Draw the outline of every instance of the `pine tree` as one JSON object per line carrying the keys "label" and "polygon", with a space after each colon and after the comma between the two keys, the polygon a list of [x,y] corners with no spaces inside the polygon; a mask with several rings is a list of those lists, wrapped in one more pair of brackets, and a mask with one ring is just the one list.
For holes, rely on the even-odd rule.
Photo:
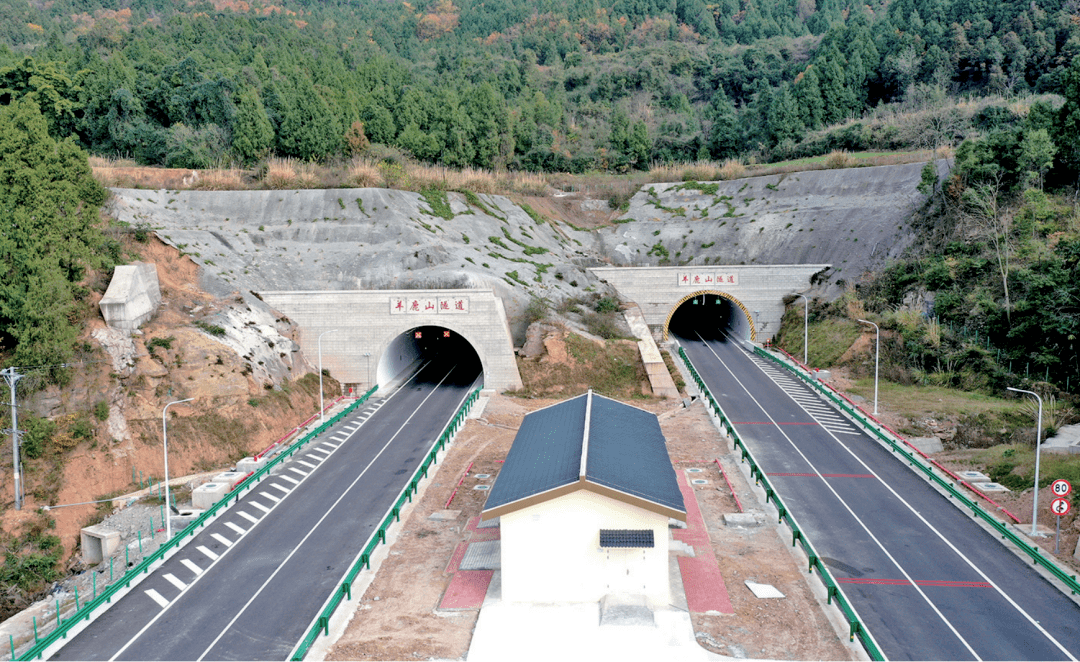
{"label": "pine tree", "polygon": [[253,88],[245,88],[237,97],[236,103],[237,111],[232,134],[232,152],[242,163],[249,163],[266,155],[273,143],[274,131],[262,104]]}
{"label": "pine tree", "polygon": [[809,129],[816,129],[822,125],[824,117],[824,103],[821,92],[819,80],[815,65],[809,65],[795,87],[795,94],[800,111],[800,117],[803,124]]}
{"label": "pine tree", "polygon": [[1075,59],[1071,64],[1065,75],[1062,93],[1065,98],[1065,102],[1058,112],[1057,122],[1055,128],[1054,141],[1059,147],[1058,158],[1065,181],[1076,182],[1080,176],[1080,59]]}

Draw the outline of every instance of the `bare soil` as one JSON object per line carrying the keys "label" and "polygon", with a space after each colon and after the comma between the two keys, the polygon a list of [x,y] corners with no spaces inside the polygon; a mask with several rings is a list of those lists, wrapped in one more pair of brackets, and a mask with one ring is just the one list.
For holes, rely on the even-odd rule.
{"label": "bare soil", "polygon": [[[496,477],[524,415],[555,400],[526,400],[494,395],[479,420],[469,420],[442,461],[437,475],[402,526],[400,535],[363,598],[345,633],[331,648],[326,658],[336,660],[461,659],[466,655],[479,610],[441,612],[437,608],[452,577],[445,570],[457,545],[467,539],[466,523],[481,512],[486,493],[472,489],[476,484],[493,480],[476,478],[476,473]],[[724,526],[723,513],[739,512],[713,460],[721,458],[745,508],[763,511],[700,403],[683,410],[681,403],[654,399],[634,403],[659,415],[675,469],[701,467],[710,483],[695,489],[735,611],[732,615],[691,614],[699,643],[714,652],[732,656],[777,659],[855,659],[855,652],[839,638],[806,582],[818,580],[806,574],[770,521],[757,528],[735,529]],[[743,584],[744,579],[775,585],[787,597],[779,600],[758,600]],[[429,516],[446,508],[453,489],[458,489],[449,508],[461,511],[453,521],[432,521]]]}

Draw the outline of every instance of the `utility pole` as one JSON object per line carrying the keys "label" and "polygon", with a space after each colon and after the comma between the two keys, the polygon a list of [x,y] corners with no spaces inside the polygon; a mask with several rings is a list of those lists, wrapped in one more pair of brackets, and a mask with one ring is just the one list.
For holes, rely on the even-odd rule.
{"label": "utility pole", "polygon": [[19,449],[19,437],[20,433],[18,429],[16,397],[16,384],[23,376],[18,373],[14,367],[8,367],[0,372],[9,386],[10,394],[11,418],[11,429],[13,452],[14,489],[15,497],[15,510],[21,510],[22,502],[21,467]]}

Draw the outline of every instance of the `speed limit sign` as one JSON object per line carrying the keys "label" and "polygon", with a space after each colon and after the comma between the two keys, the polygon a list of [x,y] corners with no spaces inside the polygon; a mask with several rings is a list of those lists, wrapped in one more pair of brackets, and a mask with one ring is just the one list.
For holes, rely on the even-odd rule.
{"label": "speed limit sign", "polygon": [[1061,498],[1055,498],[1050,505],[1051,510],[1055,515],[1062,516],[1068,513],[1071,507],[1068,500]]}
{"label": "speed limit sign", "polygon": [[1071,492],[1071,485],[1069,481],[1064,479],[1056,479],[1051,485],[1052,491],[1056,497],[1067,497]]}

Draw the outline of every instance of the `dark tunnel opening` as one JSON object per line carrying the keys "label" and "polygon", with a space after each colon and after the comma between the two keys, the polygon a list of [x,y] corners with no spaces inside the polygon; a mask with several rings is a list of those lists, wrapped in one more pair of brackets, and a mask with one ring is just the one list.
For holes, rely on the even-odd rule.
{"label": "dark tunnel opening", "polygon": [[479,379],[478,386],[482,385],[483,366],[480,357],[470,342],[455,331],[440,326],[421,326],[408,330],[394,338],[380,358],[377,376],[379,386],[385,386],[406,370],[412,371],[424,366],[416,378],[418,382],[432,382],[455,386],[468,386]]}
{"label": "dark tunnel opening", "polygon": [[750,337],[751,328],[746,315],[741,308],[727,298],[713,293],[701,293],[685,301],[675,310],[670,319],[668,327],[669,333],[682,338],[695,339],[702,338],[706,340],[721,339],[746,338]]}

